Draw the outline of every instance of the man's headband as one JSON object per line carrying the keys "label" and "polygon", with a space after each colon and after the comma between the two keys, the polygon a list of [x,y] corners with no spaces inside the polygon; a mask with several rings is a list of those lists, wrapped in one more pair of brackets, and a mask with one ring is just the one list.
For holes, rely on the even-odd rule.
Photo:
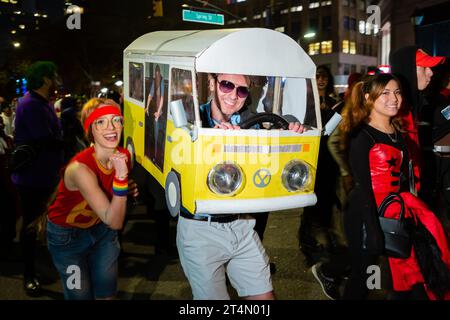
{"label": "man's headband", "polygon": [[121,112],[119,108],[112,105],[102,105],[93,111],[86,119],[84,123],[84,129],[86,133],[88,133],[90,125],[96,120],[101,117],[105,115],[111,114],[115,115],[122,116]]}

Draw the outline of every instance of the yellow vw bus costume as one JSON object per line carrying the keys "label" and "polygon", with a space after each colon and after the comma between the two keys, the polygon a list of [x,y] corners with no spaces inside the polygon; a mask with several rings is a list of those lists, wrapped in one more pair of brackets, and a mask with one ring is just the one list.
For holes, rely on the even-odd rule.
{"label": "yellow vw bus costume", "polygon": [[[181,206],[191,213],[222,214],[268,212],[314,205],[317,201],[314,192],[315,172],[322,129],[315,75],[316,67],[310,58],[295,41],[283,34],[269,29],[251,28],[193,31],[160,31],[143,35],[130,44],[124,51],[125,140],[126,146],[137,162],[153,176],[165,190],[167,204],[172,215],[177,216]],[[309,129],[301,134],[275,128],[270,116],[259,122],[260,129],[227,130],[202,127],[199,106],[209,101],[207,81],[210,73],[243,74],[263,80],[251,88],[251,103],[248,107],[255,112],[270,114],[303,124]]]}

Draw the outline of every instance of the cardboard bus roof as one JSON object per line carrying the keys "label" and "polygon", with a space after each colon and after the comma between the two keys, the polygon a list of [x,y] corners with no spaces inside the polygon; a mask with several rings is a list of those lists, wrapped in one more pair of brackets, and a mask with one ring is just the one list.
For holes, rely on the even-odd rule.
{"label": "cardboard bus roof", "polygon": [[260,28],[247,28],[245,29],[231,29],[184,31],[159,31],[146,34],[133,41],[124,51],[125,58],[130,55],[186,57],[193,57],[196,72],[227,73],[253,75],[278,76],[302,78],[315,78],[316,67],[311,59],[293,39],[282,33],[268,29]]}

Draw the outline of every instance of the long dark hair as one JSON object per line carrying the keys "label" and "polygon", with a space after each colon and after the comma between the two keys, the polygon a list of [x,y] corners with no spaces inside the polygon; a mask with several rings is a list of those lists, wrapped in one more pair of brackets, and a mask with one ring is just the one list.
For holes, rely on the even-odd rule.
{"label": "long dark hair", "polygon": [[327,77],[328,79],[328,83],[325,89],[325,96],[330,96],[330,95],[334,96],[335,95],[334,84],[334,78],[329,68],[325,65],[321,65],[317,67],[316,74],[320,73],[324,73]]}
{"label": "long dark hair", "polygon": [[[355,84],[353,88],[350,96],[342,112],[343,119],[340,125],[340,129],[347,134],[362,124],[363,123],[368,123],[370,114],[374,106],[374,103],[382,93],[388,83],[392,80],[396,81],[400,89],[401,83],[393,74],[378,74]],[[394,117],[392,121],[395,127],[399,130],[401,129],[401,123],[399,117]],[[365,97],[366,93],[368,95],[367,100]]]}

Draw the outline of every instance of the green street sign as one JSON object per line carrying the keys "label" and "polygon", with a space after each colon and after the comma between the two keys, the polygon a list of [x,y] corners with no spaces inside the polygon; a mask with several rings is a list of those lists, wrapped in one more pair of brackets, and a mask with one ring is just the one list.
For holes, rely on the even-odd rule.
{"label": "green street sign", "polygon": [[224,15],[220,14],[201,12],[189,10],[183,10],[182,15],[183,21],[187,21],[194,22],[211,24],[224,25]]}

